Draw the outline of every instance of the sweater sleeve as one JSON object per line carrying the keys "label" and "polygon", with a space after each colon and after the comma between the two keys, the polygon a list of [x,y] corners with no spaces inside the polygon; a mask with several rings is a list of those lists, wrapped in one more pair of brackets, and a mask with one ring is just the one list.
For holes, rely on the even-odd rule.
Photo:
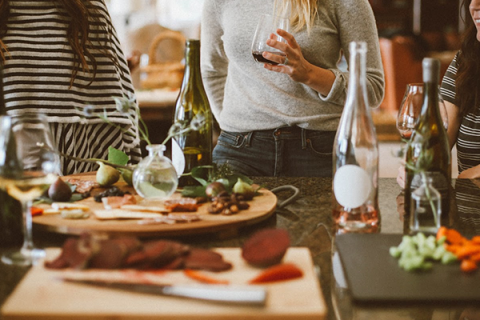
{"label": "sweater sleeve", "polygon": [[201,47],[201,68],[202,76],[206,92],[209,100],[213,115],[218,119],[223,107],[224,91],[228,70],[228,60],[224,51],[222,38],[223,34],[223,28],[221,18],[221,10],[215,1],[206,0],[204,4],[202,15],[202,20],[201,37],[203,45]]}
{"label": "sweater sleeve", "polygon": [[[334,8],[342,50],[348,63],[350,58],[349,49],[350,42],[355,41],[363,41],[367,43],[366,79],[368,96],[370,106],[375,107],[379,106],[383,99],[385,83],[377,30],[374,15],[368,0],[344,0],[331,2]],[[334,101],[338,103],[344,103],[345,101],[349,75],[348,73],[339,69],[330,69],[335,75],[335,80],[331,90],[328,96],[320,96],[320,99],[327,101]]]}

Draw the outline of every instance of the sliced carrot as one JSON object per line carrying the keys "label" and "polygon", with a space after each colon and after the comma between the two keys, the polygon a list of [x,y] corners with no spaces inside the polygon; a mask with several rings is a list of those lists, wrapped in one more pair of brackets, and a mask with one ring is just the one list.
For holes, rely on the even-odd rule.
{"label": "sliced carrot", "polygon": [[480,245],[480,236],[474,236],[470,241],[475,244],[478,245]]}
{"label": "sliced carrot", "polygon": [[285,263],[283,264],[278,264],[268,268],[263,271],[258,275],[254,278],[249,281],[250,284],[256,284],[287,280],[298,278],[303,276],[303,271],[294,264],[292,263]]}
{"label": "sliced carrot", "polygon": [[461,270],[464,272],[470,272],[474,271],[478,268],[477,264],[473,261],[468,259],[463,259],[461,263]]}
{"label": "sliced carrot", "polygon": [[445,244],[445,249],[451,252],[456,255],[457,255],[457,253],[461,250],[462,246],[460,245],[451,245]]}
{"label": "sliced carrot", "polygon": [[229,284],[229,280],[217,279],[215,278],[205,274],[199,271],[190,269],[185,269],[184,272],[185,275],[190,278],[201,282],[203,283],[214,284]]}
{"label": "sliced carrot", "polygon": [[436,239],[437,241],[441,239],[442,237],[446,237],[447,233],[447,228],[445,226],[441,226],[438,230],[436,235]]}
{"label": "sliced carrot", "polygon": [[451,244],[462,244],[465,240],[465,239],[457,230],[453,229],[447,229],[446,234],[446,241],[450,243]]}
{"label": "sliced carrot", "polygon": [[470,256],[470,260],[471,260],[478,263],[480,262],[480,253],[475,253],[477,254],[472,254],[474,255]]}
{"label": "sliced carrot", "polygon": [[480,253],[480,245],[479,247],[472,245],[465,245],[461,247],[456,253],[457,258],[461,259],[462,260],[467,258],[477,253]]}
{"label": "sliced carrot", "polygon": [[469,240],[461,235],[457,230],[441,227],[438,231],[437,235],[437,239],[442,238],[440,237],[445,236],[446,240],[444,245],[445,249],[453,253],[461,262],[461,270],[464,272],[472,272],[478,269],[477,263],[480,263],[480,236],[476,236]]}
{"label": "sliced carrot", "polygon": [[30,212],[31,210],[31,215],[33,216],[42,215],[44,210],[42,208],[36,207],[31,207]]}

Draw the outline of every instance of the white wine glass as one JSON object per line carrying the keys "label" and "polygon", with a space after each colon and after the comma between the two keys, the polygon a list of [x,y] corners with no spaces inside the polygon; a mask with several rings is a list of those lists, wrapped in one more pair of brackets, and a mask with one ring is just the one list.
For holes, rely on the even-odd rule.
{"label": "white wine glass", "polygon": [[269,52],[280,56],[285,57],[285,53],[275,48],[271,47],[266,44],[267,40],[270,38],[277,40],[277,41],[286,43],[285,39],[276,34],[277,29],[282,29],[288,32],[289,30],[289,19],[283,17],[267,14],[261,15],[261,17],[257,25],[255,33],[252,44],[252,54],[256,62],[267,63],[277,65],[278,63],[267,59],[263,57],[263,52]]}
{"label": "white wine glass", "polygon": [[[36,198],[40,197],[51,184],[56,180],[59,173],[59,159],[54,147],[52,135],[45,115],[31,113],[18,116],[11,117],[11,129],[9,133],[15,141],[16,153],[19,164],[19,168],[18,172],[5,172],[5,170],[1,170],[0,185],[10,196],[20,201],[22,206],[23,218],[24,242],[21,249],[5,253],[0,260],[6,264],[25,266],[29,266],[36,263],[40,258],[44,257],[45,253],[43,249],[39,249],[34,247],[32,236],[32,220],[31,211],[32,201]],[[9,143],[2,143],[0,153],[3,155],[7,154],[6,147]]]}
{"label": "white wine glass", "polygon": [[[412,83],[407,85],[406,90],[400,106],[396,121],[396,127],[402,138],[408,140],[411,136],[414,130],[422,109],[424,89],[422,83]],[[448,119],[445,105],[443,100],[439,93],[439,102],[440,112],[445,129],[448,129]]]}

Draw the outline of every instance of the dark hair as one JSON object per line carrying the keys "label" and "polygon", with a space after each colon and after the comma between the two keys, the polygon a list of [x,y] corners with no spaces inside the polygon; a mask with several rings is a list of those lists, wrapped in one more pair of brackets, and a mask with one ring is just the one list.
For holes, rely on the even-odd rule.
{"label": "dark hair", "polygon": [[[97,69],[97,62],[94,55],[91,51],[92,48],[98,49],[113,62],[115,63],[112,53],[108,49],[107,45],[99,43],[93,45],[88,37],[91,26],[94,25],[106,31],[107,36],[104,43],[112,37],[111,27],[100,19],[101,15],[95,7],[91,4],[90,0],[56,0],[58,6],[65,11],[69,18],[67,33],[68,40],[73,52],[74,58],[74,66],[77,65],[85,72],[91,72],[93,75],[91,83],[95,77]],[[9,0],[0,0],[0,63],[4,62],[8,56],[8,49],[1,39],[6,34],[7,28],[7,21],[10,11]],[[79,68],[74,67],[72,71],[71,84],[73,84]],[[91,62],[92,68],[87,62]]]}
{"label": "dark hair", "polygon": [[467,15],[464,20],[465,26],[460,53],[458,59],[458,66],[456,82],[456,99],[460,112],[462,116],[474,110],[478,105],[478,98],[480,89],[478,79],[480,68],[480,62],[478,58],[480,55],[480,43],[477,39],[477,30],[475,25],[469,14],[469,6],[472,0],[463,0],[461,8],[463,9],[463,13]]}

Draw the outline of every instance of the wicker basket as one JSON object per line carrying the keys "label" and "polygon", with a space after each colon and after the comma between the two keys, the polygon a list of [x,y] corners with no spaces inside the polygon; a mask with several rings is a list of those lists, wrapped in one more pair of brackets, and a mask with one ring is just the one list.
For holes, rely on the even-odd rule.
{"label": "wicker basket", "polygon": [[140,70],[145,73],[146,77],[141,82],[142,87],[146,89],[164,88],[168,87],[171,88],[180,88],[182,81],[185,67],[180,58],[180,61],[156,62],[156,53],[161,42],[165,40],[170,39],[180,42],[181,45],[184,46],[186,38],[179,32],[167,30],[162,32],[155,37],[152,42],[149,49],[149,64]]}

